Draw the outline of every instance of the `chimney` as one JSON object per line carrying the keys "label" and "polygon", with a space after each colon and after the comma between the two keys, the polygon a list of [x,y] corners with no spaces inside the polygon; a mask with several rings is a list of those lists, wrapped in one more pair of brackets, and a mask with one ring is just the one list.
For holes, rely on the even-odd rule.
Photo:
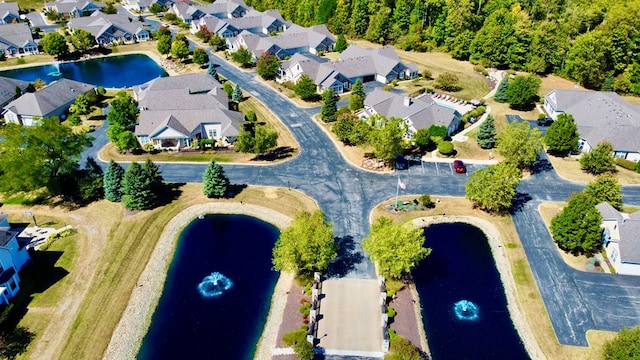
{"label": "chimney", "polygon": [[405,97],[404,98],[404,106],[409,107],[412,103],[412,98],[407,96]]}

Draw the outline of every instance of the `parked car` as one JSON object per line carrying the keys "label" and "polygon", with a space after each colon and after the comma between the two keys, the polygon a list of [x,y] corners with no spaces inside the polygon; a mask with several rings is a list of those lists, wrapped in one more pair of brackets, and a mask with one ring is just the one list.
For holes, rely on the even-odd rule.
{"label": "parked car", "polygon": [[537,125],[540,126],[550,126],[554,121],[553,119],[549,117],[544,117],[546,118],[541,118],[537,120]]}
{"label": "parked car", "polygon": [[456,173],[466,173],[466,165],[460,160],[454,160],[453,165],[453,167]]}
{"label": "parked car", "polygon": [[395,159],[395,166],[397,170],[403,170],[408,168],[408,163],[404,156],[402,155],[397,155]]}

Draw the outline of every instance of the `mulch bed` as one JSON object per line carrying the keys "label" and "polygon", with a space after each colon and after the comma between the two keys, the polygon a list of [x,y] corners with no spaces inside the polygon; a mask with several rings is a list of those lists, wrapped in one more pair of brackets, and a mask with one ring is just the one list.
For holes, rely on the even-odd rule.
{"label": "mulch bed", "polygon": [[[287,300],[281,324],[278,333],[276,347],[286,347],[282,341],[283,335],[289,332],[300,329],[303,324],[303,317],[299,310],[302,305],[300,301],[304,297],[308,302],[311,298],[303,294],[303,289],[294,282],[289,290]],[[284,356],[278,356],[278,359],[284,359]]]}
{"label": "mulch bed", "polygon": [[416,316],[414,308],[420,305],[415,303],[410,290],[406,285],[403,289],[396,294],[398,296],[389,304],[396,310],[396,314],[390,327],[395,330],[397,334],[401,335],[406,338],[423,351],[427,350],[422,348],[420,338],[420,333],[417,326],[422,326]]}

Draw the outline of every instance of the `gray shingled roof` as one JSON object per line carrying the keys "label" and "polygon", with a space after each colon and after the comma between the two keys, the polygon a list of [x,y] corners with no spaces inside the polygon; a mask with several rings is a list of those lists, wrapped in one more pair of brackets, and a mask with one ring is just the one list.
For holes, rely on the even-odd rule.
{"label": "gray shingled roof", "polygon": [[597,203],[596,207],[602,216],[604,221],[605,220],[620,220],[623,218],[621,213],[607,202],[603,202],[598,204]]}
{"label": "gray shingled roof", "polygon": [[[613,92],[604,92],[573,90],[554,90],[544,98],[558,111],[562,111],[573,116],[580,136],[585,139],[593,146],[600,142],[605,141],[611,142],[616,150],[635,151],[640,151],[640,126],[640,105],[633,105],[628,103],[621,97]],[[555,94],[555,101],[551,95]]]}
{"label": "gray shingled roof", "polygon": [[22,115],[46,117],[53,112],[72,101],[79,95],[94,89],[93,85],[87,84],[72,80],[63,78],[50,84],[44,88],[34,93],[27,93],[15,100],[9,103],[5,108],[17,114]]}
{"label": "gray shingled roof", "polygon": [[217,16],[217,15],[228,14],[232,14],[235,10],[246,11],[250,9],[242,0],[235,0],[231,1],[223,0],[218,0],[214,2],[214,3],[202,6],[198,6],[199,9],[206,14]]}
{"label": "gray shingled roof", "polygon": [[0,25],[0,42],[13,45],[17,47],[24,47],[28,43],[34,43],[32,34],[30,29],[27,23],[14,23],[10,24],[6,24]]}
{"label": "gray shingled roof", "polygon": [[0,106],[3,106],[15,98],[16,94],[15,90],[18,86],[23,92],[28,87],[29,83],[25,81],[10,78],[6,77],[0,77]]}
{"label": "gray shingled roof", "polygon": [[617,222],[620,239],[619,243],[620,257],[621,262],[630,263],[636,263],[640,264],[640,211],[630,214],[624,214],[612,207],[609,203],[604,202],[595,206],[601,214],[604,220],[613,220]]}
{"label": "gray shingled roof", "polygon": [[134,133],[138,136],[149,136],[160,131],[165,127],[168,126],[182,133],[186,136],[189,136],[203,124],[210,123],[219,123],[223,126],[221,136],[235,136],[239,135],[240,126],[244,120],[244,114],[229,110],[218,108],[212,109],[194,109],[172,110],[145,110],[141,111],[139,121]]}
{"label": "gray shingled roof", "polygon": [[11,15],[16,18],[19,18],[19,7],[17,3],[18,2],[1,2],[0,5],[0,18],[4,19],[6,16]]}
{"label": "gray shingled roof", "polygon": [[124,15],[118,14],[107,14],[97,11],[90,16],[84,17],[73,18],[68,22],[68,27],[72,29],[83,29],[89,31],[97,38],[101,36],[107,30],[112,26],[116,28],[116,30],[122,33],[126,32],[134,35],[144,30],[142,23],[136,19],[130,18]]}
{"label": "gray shingled roof", "polygon": [[98,8],[103,8],[105,5],[98,3],[93,3],[93,1],[83,0],[62,0],[60,1],[51,2],[44,4],[49,8],[54,8],[58,12],[62,14],[67,14],[76,9],[80,11],[85,8],[90,4],[94,4],[93,5]]}
{"label": "gray shingled roof", "polygon": [[429,96],[424,96],[410,100],[410,105],[406,107],[405,100],[408,97],[379,89],[376,89],[368,94],[365,100],[365,104],[373,108],[377,113],[386,117],[395,117],[403,119],[410,119],[415,129],[427,128],[434,124],[448,126],[455,117],[455,110],[439,105],[432,100]]}

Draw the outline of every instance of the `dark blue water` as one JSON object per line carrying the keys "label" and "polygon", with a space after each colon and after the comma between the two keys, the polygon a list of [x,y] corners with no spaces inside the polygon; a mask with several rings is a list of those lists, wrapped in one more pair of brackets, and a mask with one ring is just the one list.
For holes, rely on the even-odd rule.
{"label": "dark blue water", "polygon": [[[168,272],[166,282],[149,330],[143,342],[137,359],[252,359],[269,311],[271,297],[279,274],[271,269],[271,259],[272,249],[279,234],[278,229],[272,225],[251,217],[236,215],[208,215],[205,219],[193,221],[183,232],[178,242],[176,251]],[[220,272],[233,282],[233,286],[218,297],[206,298],[197,290],[200,282],[213,272]]]}
{"label": "dark blue water", "polygon": [[[431,253],[414,272],[417,289],[421,299],[423,320],[432,357],[436,360],[451,359],[530,359],[514,327],[508,311],[503,287],[485,235],[481,230],[471,225],[460,223],[432,225],[425,229],[426,241],[424,245],[433,249]],[[472,302],[458,308],[459,314],[454,311],[454,304],[462,300]],[[458,316],[469,319],[477,315],[477,320],[461,320]],[[473,311],[473,305],[477,307],[477,313]]]}
{"label": "dark blue water", "polygon": [[43,65],[0,72],[0,76],[13,78],[31,82],[37,79],[44,80],[47,84],[62,77],[99,86],[110,88],[122,88],[141,84],[158,77],[168,76],[168,74],[150,58],[144,55],[134,54],[91,59],[77,62],[58,63],[60,74],[55,74],[57,69],[55,64]]}

